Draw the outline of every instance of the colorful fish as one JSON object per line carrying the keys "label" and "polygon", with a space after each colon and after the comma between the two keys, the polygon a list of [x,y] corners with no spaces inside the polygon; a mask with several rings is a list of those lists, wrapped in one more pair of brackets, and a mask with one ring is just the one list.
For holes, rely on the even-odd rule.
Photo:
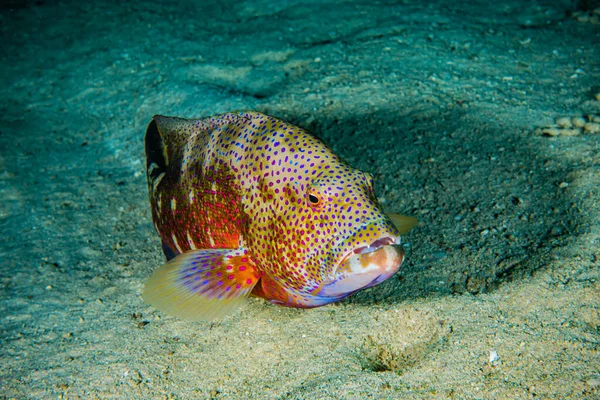
{"label": "colorful fish", "polygon": [[304,130],[276,118],[256,112],[240,112],[193,120],[155,115],[147,129],[145,140],[149,194],[154,224],[162,240],[162,246],[168,262],[153,273],[146,284],[143,296],[146,301],[160,310],[187,320],[207,320],[220,317],[238,306],[251,294],[279,305],[304,308],[322,306],[384,281],[397,271],[404,258],[400,236],[416,225],[416,219],[383,212],[374,195],[371,175],[355,169],[343,162],[322,142]]}

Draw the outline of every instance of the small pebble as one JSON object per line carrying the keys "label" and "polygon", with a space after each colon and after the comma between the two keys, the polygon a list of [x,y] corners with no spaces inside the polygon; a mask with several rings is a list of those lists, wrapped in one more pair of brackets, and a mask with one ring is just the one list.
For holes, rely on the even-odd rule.
{"label": "small pebble", "polygon": [[580,22],[586,23],[589,22],[590,17],[588,15],[584,14],[577,17],[577,21]]}
{"label": "small pebble", "polygon": [[562,129],[554,128],[546,128],[542,129],[542,134],[549,136],[560,136],[561,134]]}
{"label": "small pebble", "polygon": [[581,130],[579,129],[562,129],[561,131],[561,135],[564,136],[576,136],[581,134]]}
{"label": "small pebble", "polygon": [[580,128],[584,126],[586,123],[585,119],[582,117],[573,117],[571,120],[572,124],[576,127]]}
{"label": "small pebble", "polygon": [[600,123],[590,122],[584,125],[584,131],[587,133],[594,134],[600,132]]}
{"label": "small pebble", "polygon": [[591,378],[586,381],[586,384],[591,387],[596,387],[600,386],[600,377],[593,377],[595,378]]}
{"label": "small pebble", "polygon": [[571,119],[572,118],[566,117],[561,117],[556,120],[556,123],[559,127],[564,128],[569,128],[572,126]]}
{"label": "small pebble", "polygon": [[544,128],[541,133],[547,136],[576,136],[581,134],[581,130],[579,129],[570,129],[550,128]]}
{"label": "small pebble", "polygon": [[499,358],[498,354],[495,350],[491,350],[489,354],[489,363],[493,363],[499,360]]}

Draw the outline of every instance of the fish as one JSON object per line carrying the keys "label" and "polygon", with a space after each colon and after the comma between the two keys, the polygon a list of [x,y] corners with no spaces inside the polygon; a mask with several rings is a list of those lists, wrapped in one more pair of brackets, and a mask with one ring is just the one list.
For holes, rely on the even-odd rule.
{"label": "fish", "polygon": [[215,320],[223,317],[241,306],[249,296],[259,297],[277,305],[299,308],[312,308],[338,301],[360,290],[379,284],[396,273],[405,258],[401,237],[417,224],[416,218],[384,212],[374,193],[372,175],[353,168],[339,157],[319,139],[303,129],[275,117],[252,111],[239,111],[198,119],[188,119],[156,115],[148,125],[145,136],[147,179],[153,224],[161,239],[166,263],[153,272],[145,285],[142,296],[145,301],[162,312],[189,321]]}

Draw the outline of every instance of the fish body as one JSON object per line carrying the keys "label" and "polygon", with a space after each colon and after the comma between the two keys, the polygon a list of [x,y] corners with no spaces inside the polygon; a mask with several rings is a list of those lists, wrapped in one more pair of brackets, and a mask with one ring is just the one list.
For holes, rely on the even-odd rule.
{"label": "fish body", "polygon": [[252,294],[280,305],[304,308],[320,306],[339,300],[359,290],[382,282],[397,271],[404,258],[400,236],[417,223],[414,218],[384,214],[374,195],[371,175],[355,169],[342,161],[324,143],[301,128],[258,112],[238,112],[193,120],[155,115],[147,129],[145,140],[149,194],[154,225],[160,235],[167,263],[154,272],[145,286],[144,299],[162,311],[190,320],[214,319],[228,313]]}

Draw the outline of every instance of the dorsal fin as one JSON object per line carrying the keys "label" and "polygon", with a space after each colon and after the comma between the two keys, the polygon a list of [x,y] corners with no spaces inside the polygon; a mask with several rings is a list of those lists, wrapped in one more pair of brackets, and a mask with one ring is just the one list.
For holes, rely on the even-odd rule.
{"label": "dorsal fin", "polygon": [[[211,140],[216,140],[213,134],[216,130],[241,119],[248,120],[263,114],[253,112],[233,112],[200,119],[192,119],[155,115],[146,130],[145,147],[147,163],[146,168],[150,190],[153,192],[164,176],[168,175],[169,165],[179,165],[186,150],[191,148],[198,149],[204,149],[208,147]],[[195,153],[198,156],[197,149]]]}
{"label": "dorsal fin", "polygon": [[146,165],[149,183],[150,182],[154,181],[157,177],[165,172],[169,162],[168,159],[168,155],[163,138],[158,128],[156,120],[154,118],[147,127],[145,139]]}
{"label": "dorsal fin", "polygon": [[201,120],[197,120],[155,115],[147,128],[145,140],[145,147],[147,163],[147,172],[149,182],[154,182],[159,176],[167,171],[169,164],[177,161],[172,159],[179,152],[181,152],[185,145],[190,139],[191,135],[205,131],[206,127]]}
{"label": "dorsal fin", "polygon": [[160,166],[164,164],[165,166],[169,164],[169,157],[174,149],[176,149],[184,145],[192,134],[201,132],[207,128],[202,122],[202,120],[186,119],[183,118],[155,115],[149,125],[146,132],[146,154],[148,159]]}
{"label": "dorsal fin", "polygon": [[245,117],[243,114],[227,113],[211,117],[198,119],[189,119],[157,115],[154,116],[147,129],[146,136],[146,154],[148,161],[147,167],[152,161],[159,166],[167,166],[171,160],[169,157],[173,157],[175,152],[182,149],[189,141],[191,136],[196,136],[195,140],[195,144],[201,148],[208,142],[211,132],[218,128]]}

